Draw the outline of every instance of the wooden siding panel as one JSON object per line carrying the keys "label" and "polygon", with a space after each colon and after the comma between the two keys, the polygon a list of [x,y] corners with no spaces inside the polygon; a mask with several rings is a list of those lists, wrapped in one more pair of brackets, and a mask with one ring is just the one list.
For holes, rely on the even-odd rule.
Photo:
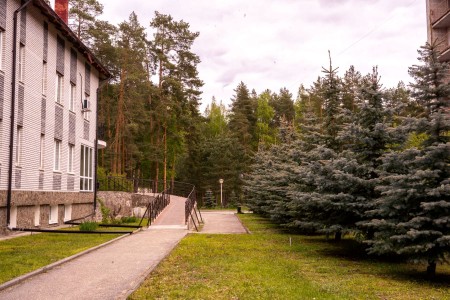
{"label": "wooden siding panel", "polygon": [[47,99],[43,98],[41,100],[41,134],[45,134],[46,124],[46,100]]}
{"label": "wooden siding panel", "polygon": [[23,126],[24,124],[24,109],[25,93],[24,86],[20,84],[19,83],[18,94],[18,104],[17,121],[17,125]]}
{"label": "wooden siding panel", "polygon": [[70,68],[70,82],[75,85],[76,85],[77,81],[77,52],[73,49],[71,49],[71,53]]}
{"label": "wooden siding panel", "polygon": [[64,75],[65,57],[65,41],[61,37],[57,36],[57,56],[56,67],[56,71],[62,75]]}
{"label": "wooden siding panel", "polygon": [[39,178],[38,189],[41,190],[43,189],[44,185],[44,172],[40,171],[39,174]]}
{"label": "wooden siding panel", "polygon": [[60,140],[64,139],[63,138],[63,109],[60,105],[56,104],[55,105],[55,125],[54,138]]}
{"label": "wooden siding panel", "polygon": [[69,191],[73,191],[75,186],[75,179],[73,175],[68,175],[67,180],[67,190]]}
{"label": "wooden siding panel", "polygon": [[26,7],[21,11],[20,16],[20,44],[21,42],[24,46],[26,44],[26,40],[27,22],[27,9]]}
{"label": "wooden siding panel", "polygon": [[4,119],[3,118],[3,114],[4,100],[4,91],[5,93],[4,84],[4,77],[1,73],[0,76],[0,120]]}
{"label": "wooden siding panel", "polygon": [[43,61],[47,62],[48,56],[48,32],[49,34],[48,27],[48,23],[46,22],[44,22],[43,39]]}
{"label": "wooden siding panel", "polygon": [[88,95],[90,95],[90,84],[91,66],[87,63],[85,63],[85,93]]}
{"label": "wooden siding panel", "polygon": [[18,168],[16,168],[15,171],[15,187],[16,189],[20,189],[21,188],[22,176],[22,170]]}
{"label": "wooden siding panel", "polygon": [[0,0],[0,28],[4,30],[6,29],[6,28],[7,6],[6,4],[7,0]]}
{"label": "wooden siding panel", "polygon": [[89,140],[90,123],[90,122],[86,120],[84,122],[84,132],[83,137],[85,140]]}
{"label": "wooden siding panel", "polygon": [[69,133],[68,140],[69,144],[74,145],[75,145],[76,135],[76,115],[72,113],[70,113],[69,116]]}
{"label": "wooden siding panel", "polygon": [[61,187],[62,175],[58,173],[53,173],[53,190],[61,190]]}

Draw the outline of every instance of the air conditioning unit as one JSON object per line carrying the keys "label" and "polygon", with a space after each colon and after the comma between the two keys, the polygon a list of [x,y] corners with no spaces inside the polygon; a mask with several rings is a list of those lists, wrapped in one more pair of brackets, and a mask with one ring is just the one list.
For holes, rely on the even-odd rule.
{"label": "air conditioning unit", "polygon": [[86,99],[85,98],[82,102],[82,112],[87,112],[91,111],[90,107],[89,106],[89,101]]}

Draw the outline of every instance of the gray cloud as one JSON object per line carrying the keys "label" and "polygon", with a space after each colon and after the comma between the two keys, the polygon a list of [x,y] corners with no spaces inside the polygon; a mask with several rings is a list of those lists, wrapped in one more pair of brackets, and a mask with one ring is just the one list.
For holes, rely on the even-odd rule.
{"label": "gray cloud", "polygon": [[267,88],[276,91],[285,86],[295,95],[301,82],[308,87],[321,73],[321,67],[328,64],[328,50],[332,50],[333,64],[340,67],[340,75],[352,64],[363,73],[370,72],[372,66],[378,65],[384,86],[394,86],[400,80],[410,82],[407,68],[416,62],[417,53],[416,49],[426,41],[425,1],[415,0],[382,0],[372,1],[350,0],[226,0],[154,0],[150,1],[128,0],[125,7],[122,0],[98,0],[104,4],[104,18],[116,23],[127,19],[133,9],[137,14],[141,23],[147,27],[156,10],[162,13],[170,14],[177,20],[182,19],[191,24],[191,30],[201,32],[193,48],[203,61],[199,66],[199,75],[205,83],[203,97],[204,105],[208,104],[213,95],[227,103],[234,93],[234,89],[242,79],[250,89],[255,88],[259,93]]}

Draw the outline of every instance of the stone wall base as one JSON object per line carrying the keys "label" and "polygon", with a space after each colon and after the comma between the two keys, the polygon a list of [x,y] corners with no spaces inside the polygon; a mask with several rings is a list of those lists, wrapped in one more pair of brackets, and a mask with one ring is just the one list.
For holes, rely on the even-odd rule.
{"label": "stone wall base", "polygon": [[[12,227],[21,228],[48,228],[63,225],[66,220],[82,218],[94,213],[93,197],[94,193],[45,192],[33,191],[12,191],[11,217]],[[94,215],[85,220],[102,221],[101,206],[104,205],[110,210],[111,216],[109,217],[118,218],[125,216],[133,216],[142,217],[138,212],[144,211],[150,201],[154,201],[155,197],[151,195],[129,193],[125,192],[98,192],[97,197],[97,208]],[[11,232],[7,227],[6,220],[6,191],[0,191],[0,235],[6,235]]]}
{"label": "stone wall base", "polygon": [[[22,191],[12,191],[11,212],[11,227],[22,228],[45,228],[63,225],[65,220],[74,219],[83,217],[93,213],[93,193],[65,192]],[[6,231],[6,191],[0,191],[0,235],[4,235]]]}
{"label": "stone wall base", "polygon": [[101,204],[105,206],[110,210],[110,217],[115,218],[119,218],[123,216],[135,216],[140,217],[140,215],[136,215],[136,212],[135,208],[142,207],[145,209],[149,202],[154,200],[156,198],[151,195],[139,194],[124,192],[101,191],[97,193],[98,205],[100,209]]}

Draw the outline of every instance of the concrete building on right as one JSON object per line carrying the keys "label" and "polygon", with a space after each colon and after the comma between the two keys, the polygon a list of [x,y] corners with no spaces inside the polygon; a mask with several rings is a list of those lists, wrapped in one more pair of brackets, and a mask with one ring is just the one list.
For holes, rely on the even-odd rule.
{"label": "concrete building on right", "polygon": [[441,54],[440,53],[439,59],[442,61],[450,61],[450,0],[426,0],[427,18],[427,28],[428,42],[430,43],[437,42],[438,48]]}

